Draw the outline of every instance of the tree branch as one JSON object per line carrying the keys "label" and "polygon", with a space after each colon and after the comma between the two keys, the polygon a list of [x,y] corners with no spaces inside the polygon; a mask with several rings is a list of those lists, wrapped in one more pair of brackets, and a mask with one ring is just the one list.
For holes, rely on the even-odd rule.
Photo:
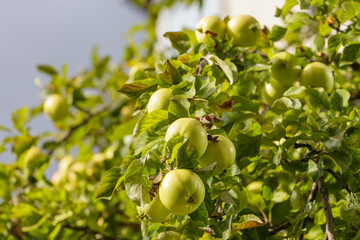
{"label": "tree branch", "polygon": [[117,240],[120,238],[109,236],[105,236],[103,233],[99,232],[93,230],[88,227],[84,227],[72,226],[68,223],[67,222],[64,226],[64,228],[72,229],[73,230],[78,231],[82,231],[86,234],[84,235],[89,234],[95,236],[101,235],[100,236],[105,240]]}
{"label": "tree branch", "polygon": [[84,125],[88,123],[88,122],[91,118],[100,114],[108,110],[108,106],[106,106],[93,113],[89,113],[83,120],[83,121],[78,124],[73,126],[58,140],[55,142],[60,143],[66,141],[72,134],[75,130]]}
{"label": "tree branch", "polygon": [[[316,196],[318,189],[318,185],[316,181],[314,181],[312,186],[307,202],[314,202],[316,198]],[[307,218],[302,219],[300,226],[300,230],[304,229],[306,227],[307,221],[309,217],[305,217]],[[304,233],[301,233],[298,239],[299,240],[303,240],[304,236]]]}
{"label": "tree branch", "polygon": [[202,73],[203,69],[205,66],[207,62],[208,61],[204,58],[202,56],[199,62],[196,67],[195,74],[199,76],[202,76]]}
{"label": "tree branch", "polygon": [[329,196],[328,191],[325,185],[324,176],[320,176],[322,177],[318,178],[317,182],[319,189],[320,194],[322,199],[323,207],[325,212],[326,220],[326,229],[325,238],[329,240],[333,240],[335,239],[334,232],[334,221],[330,203],[329,200]]}

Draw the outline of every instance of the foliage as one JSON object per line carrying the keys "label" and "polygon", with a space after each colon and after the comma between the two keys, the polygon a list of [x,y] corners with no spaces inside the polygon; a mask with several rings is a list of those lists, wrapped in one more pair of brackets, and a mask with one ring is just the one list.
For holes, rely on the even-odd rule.
{"label": "foliage", "polygon": [[[30,109],[26,107],[13,112],[14,133],[2,141],[0,152],[10,148],[18,160],[13,164],[0,164],[0,238],[51,239],[154,239],[166,233],[179,235],[184,239],[323,239],[356,239],[360,238],[360,184],[358,175],[360,170],[360,84],[359,59],[360,3],[356,1],[287,0],[282,8],[276,10],[276,16],[282,19],[284,26],[264,27],[256,46],[244,48],[238,47],[231,38],[217,39],[208,34],[204,43],[196,43],[194,31],[170,32],[164,34],[179,53],[166,60],[152,48],[155,38],[147,39],[140,49],[131,42],[122,65],[109,65],[110,57],[99,57],[95,49],[92,56],[93,67],[69,79],[65,65],[61,73],[50,66],[39,66],[39,70],[51,76],[51,82],[44,87],[44,95],[61,94],[67,97],[70,108],[66,118],[55,122],[56,132],[43,133],[35,136],[31,135],[29,121],[43,112],[41,106]],[[196,211],[186,216],[173,215],[164,223],[152,223],[136,210],[152,200],[164,175],[175,167],[193,170],[202,180],[205,186],[205,199]],[[307,88],[295,82],[270,107],[263,102],[261,91],[270,78],[271,59],[276,52],[293,49],[303,69],[310,62],[319,61],[328,65],[334,73],[335,87],[329,94],[322,88]],[[236,163],[218,175],[214,175],[214,165],[198,169],[196,149],[187,137],[177,137],[165,142],[165,135],[169,124],[182,117],[196,118],[203,124],[209,135],[226,135],[234,143],[236,150]],[[151,94],[160,88],[171,88],[173,96],[167,109],[147,113],[146,106]],[[27,150],[34,146],[40,147],[47,157],[37,165],[24,164]],[[59,160],[59,170],[50,181],[43,175],[50,163]],[[162,5],[173,4],[175,1],[161,1],[148,7],[152,22]],[[138,68],[127,74],[124,68],[125,64]],[[13,131],[1,126],[0,131]],[[299,4],[300,11],[292,10]]]}

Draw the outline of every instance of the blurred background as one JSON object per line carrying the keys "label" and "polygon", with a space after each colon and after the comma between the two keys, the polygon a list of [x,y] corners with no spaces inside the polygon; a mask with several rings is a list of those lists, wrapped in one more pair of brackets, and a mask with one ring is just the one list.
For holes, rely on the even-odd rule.
{"label": "blurred background", "polygon": [[[33,80],[46,82],[48,77],[38,72],[36,66],[40,64],[52,65],[58,70],[66,62],[68,66],[68,76],[74,75],[79,69],[90,65],[90,57],[92,49],[97,45],[100,55],[111,55],[113,62],[120,62],[124,47],[129,43],[125,35],[133,25],[143,23],[147,18],[145,11],[135,6],[130,1],[114,0],[75,0],[48,1],[44,0],[0,0],[0,126],[12,128],[11,114],[13,110],[20,108],[25,105],[32,106],[42,102],[39,89]],[[204,7],[200,11],[197,4],[189,6],[182,4],[178,4],[161,12],[157,24],[158,48],[165,48],[170,43],[161,36],[168,31],[180,31],[183,27],[194,29],[201,18],[207,15],[217,15],[223,18],[228,15],[249,14],[254,16],[262,24],[270,28],[274,24],[280,24],[279,19],[274,17],[276,7],[281,7],[286,0],[204,0]],[[31,125],[32,134],[54,129],[53,124],[43,116],[34,119]],[[0,156],[0,162],[8,162],[13,161],[15,157],[10,154],[6,153]],[[0,130],[0,139],[8,136],[6,132]],[[141,41],[141,36],[134,40]]]}

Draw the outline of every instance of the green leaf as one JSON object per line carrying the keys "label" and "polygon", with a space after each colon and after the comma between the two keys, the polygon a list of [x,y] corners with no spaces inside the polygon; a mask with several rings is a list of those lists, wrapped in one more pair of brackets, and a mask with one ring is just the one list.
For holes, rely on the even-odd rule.
{"label": "green leaf", "polygon": [[266,223],[263,222],[260,218],[253,214],[246,214],[248,215],[244,215],[240,216],[239,223],[237,223],[234,227],[235,230],[240,231],[245,229],[252,228],[260,226],[264,226]]}
{"label": "green leaf", "polygon": [[164,140],[164,137],[168,126],[168,122],[164,121],[162,121],[145,131],[135,137],[129,148],[129,154],[132,154],[136,156],[149,150],[156,144]]}
{"label": "green leaf", "polygon": [[140,119],[135,128],[134,133],[135,136],[140,135],[138,134],[142,133],[164,121],[167,122],[168,116],[168,115],[167,111],[163,110],[157,110],[147,114],[141,119]]}
{"label": "green leaf", "polygon": [[216,80],[215,78],[211,76],[207,76],[207,77],[196,78],[195,85],[196,92],[196,96],[202,98],[206,99],[207,98],[213,94],[217,92],[215,84],[216,84]]}
{"label": "green leaf", "polygon": [[25,124],[27,120],[28,112],[28,108],[26,107],[22,107],[21,109],[15,110],[12,114],[12,119],[14,126],[18,131],[23,132],[25,131]]}
{"label": "green leaf", "polygon": [[131,98],[135,99],[145,92],[151,91],[155,91],[157,86],[155,79],[151,78],[147,79],[139,80],[129,83],[127,83],[123,84],[119,90],[119,92],[124,94]]}
{"label": "green leaf", "polygon": [[344,23],[349,20],[360,15],[360,3],[356,2],[345,2],[342,4],[342,8],[340,8],[337,12],[337,16],[340,22],[340,23]]}
{"label": "green leaf", "polygon": [[278,114],[282,114],[286,112],[291,109],[299,109],[301,108],[301,104],[299,100],[297,98],[293,99],[293,98],[282,97],[282,98],[276,100],[273,104],[271,110],[276,113]]}
{"label": "green leaf", "polygon": [[267,137],[269,137],[274,141],[278,141],[282,138],[285,138],[286,134],[286,131],[284,127],[281,122],[277,121],[275,121],[275,123],[274,130],[268,134],[267,133]]}
{"label": "green leaf", "polygon": [[300,0],[300,5],[301,9],[309,9],[311,6],[311,1],[313,0]]}
{"label": "green leaf", "polygon": [[339,168],[341,174],[345,172],[350,166],[352,162],[352,158],[351,154],[347,151],[343,149],[340,148],[340,149],[332,151],[333,152],[328,153],[328,155],[324,155],[324,158],[330,158]]}
{"label": "green leaf", "polygon": [[165,63],[165,71],[162,73],[158,74],[157,78],[158,82],[158,84],[162,87],[168,87],[171,85],[175,85],[179,84],[182,80],[181,74],[179,73],[178,69],[171,64],[170,60],[167,60]]}
{"label": "green leaf", "polygon": [[275,155],[274,154],[273,162],[278,166],[279,166],[283,157],[283,152],[284,152],[282,147],[279,147]]}
{"label": "green leaf", "polygon": [[122,123],[114,128],[113,131],[109,132],[106,133],[109,140],[116,141],[123,139],[124,136],[128,135],[132,135],[135,127],[137,123],[137,119],[135,118],[132,119],[126,122]]}
{"label": "green leaf", "polygon": [[121,174],[120,167],[115,167],[106,171],[100,182],[99,186],[95,194],[95,199],[103,199],[110,200],[112,197],[115,191],[124,180],[124,176],[121,176]]}
{"label": "green leaf", "polygon": [[318,29],[319,34],[318,35],[325,37],[331,32],[332,28],[326,23],[323,24],[323,23],[319,25],[319,31]]}
{"label": "green leaf", "polygon": [[304,95],[304,92],[307,88],[303,86],[293,86],[291,87],[287,90],[285,92],[283,95],[283,96],[288,97],[295,97]]}
{"label": "green leaf", "polygon": [[0,130],[2,131],[11,132],[11,129],[8,128],[4,126],[0,125]]}
{"label": "green leaf", "polygon": [[233,63],[224,61],[217,56],[215,55],[209,55],[204,57],[209,63],[211,65],[213,64],[212,60],[213,61],[220,66],[220,67],[224,72],[228,79],[231,85],[234,83],[234,73],[237,74],[237,70],[235,65]]}
{"label": "green leaf", "polygon": [[301,207],[301,193],[299,187],[295,185],[295,186],[292,191],[290,200],[292,208],[292,211],[295,212],[299,211]]}
{"label": "green leaf", "polygon": [[57,71],[56,70],[56,69],[49,65],[39,65],[38,64],[37,69],[40,71],[46,74],[53,76],[58,75]]}
{"label": "green leaf", "polygon": [[169,39],[172,45],[172,47],[178,50],[179,54],[182,54],[187,52],[191,47],[191,45],[190,40],[187,34],[183,32],[167,32],[162,36]]}
{"label": "green leaf", "polygon": [[244,157],[252,157],[256,156],[259,152],[260,147],[261,143],[262,135],[252,136],[240,133],[236,136],[235,143],[236,147],[237,159],[240,159]]}
{"label": "green leaf", "polygon": [[341,40],[342,34],[332,35],[328,40],[328,48],[329,62],[333,61],[341,45]]}
{"label": "green leaf", "polygon": [[350,94],[347,90],[343,89],[336,89],[332,95],[330,101],[330,109],[334,111],[340,111],[348,106],[348,102],[350,98]]}
{"label": "green leaf", "polygon": [[314,45],[317,51],[320,52],[324,50],[325,44],[325,38],[321,35],[319,34],[318,33],[314,39]]}
{"label": "green leaf", "polygon": [[256,113],[260,112],[259,111],[259,104],[255,101],[245,97],[241,96],[234,96],[233,99],[234,99],[238,102],[233,106],[233,110],[236,111],[250,111]]}
{"label": "green leaf", "polygon": [[359,55],[360,51],[360,43],[354,43],[346,46],[343,51],[340,58],[340,67],[344,66],[345,65],[351,64],[356,61]]}
{"label": "green leaf", "polygon": [[270,64],[258,63],[248,68],[248,72],[251,71],[263,71],[268,70],[272,67],[271,66]]}
{"label": "green leaf", "polygon": [[330,104],[328,96],[326,92],[323,88],[311,88],[307,90],[310,102],[310,103],[313,107],[318,108],[330,109]]}
{"label": "green leaf", "polygon": [[195,147],[188,138],[181,146],[177,151],[176,162],[176,164],[177,168],[182,169],[180,168],[192,169],[196,168],[198,165],[199,164],[197,160],[198,158],[198,153]]}
{"label": "green leaf", "polygon": [[198,220],[199,220],[208,225],[208,212],[207,210],[204,202],[201,203],[201,204],[193,213],[189,214],[190,218],[195,221]]}
{"label": "green leaf", "polygon": [[274,42],[278,41],[283,38],[286,33],[287,29],[283,27],[276,25],[275,24],[272,28],[272,29],[268,37],[269,39],[270,40]]}
{"label": "green leaf", "polygon": [[298,1],[296,0],[286,0],[285,4],[283,5],[282,10],[281,17],[284,18],[287,16],[290,11],[294,6],[298,5]]}
{"label": "green leaf", "polygon": [[129,166],[126,173],[124,177],[125,190],[129,198],[139,206],[141,206],[150,201],[150,196],[149,191],[151,187],[151,184],[148,179],[148,175],[150,175],[150,171],[146,168],[146,159],[149,159],[149,153],[141,158],[133,160]]}
{"label": "green leaf", "polygon": [[177,95],[170,98],[170,102],[168,108],[169,121],[172,122],[179,118],[188,117],[190,116],[189,111],[190,106],[190,102],[184,97],[179,95]]}

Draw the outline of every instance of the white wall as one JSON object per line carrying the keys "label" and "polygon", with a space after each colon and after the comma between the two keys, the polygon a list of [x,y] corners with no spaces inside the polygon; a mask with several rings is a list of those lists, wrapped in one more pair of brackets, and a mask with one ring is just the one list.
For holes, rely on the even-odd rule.
{"label": "white wall", "polygon": [[286,0],[204,0],[204,7],[200,10],[197,5],[188,7],[184,4],[178,4],[170,9],[166,9],[162,11],[159,17],[157,33],[159,41],[159,49],[164,49],[170,46],[169,40],[163,38],[163,34],[168,31],[181,31],[184,27],[192,29],[195,29],[197,24],[202,17],[209,15],[216,15],[223,18],[227,16],[234,16],[242,14],[248,14],[254,16],[260,23],[262,27],[265,25],[270,29],[275,24],[281,25],[280,19],[275,17],[274,16],[277,7],[281,8]]}

